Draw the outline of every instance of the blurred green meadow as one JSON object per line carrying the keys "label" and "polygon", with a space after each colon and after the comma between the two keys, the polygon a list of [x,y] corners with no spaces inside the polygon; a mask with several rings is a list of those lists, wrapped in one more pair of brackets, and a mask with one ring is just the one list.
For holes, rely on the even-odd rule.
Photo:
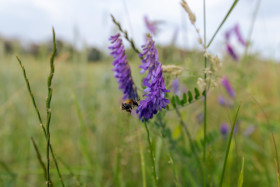
{"label": "blurred green meadow", "polygon": [[[58,53],[55,60],[55,72],[52,86],[53,90],[51,132],[51,143],[55,152],[65,185],[70,186],[145,186],[143,177],[146,178],[146,186],[152,186],[153,183],[147,138],[143,124],[136,116],[120,110],[122,94],[112,72],[112,58],[102,52],[102,58],[92,61],[89,57],[90,52],[87,48],[79,52],[58,47]],[[277,148],[279,148],[280,94],[279,62],[263,60],[256,54],[243,58],[239,62],[235,62],[225,54],[221,59],[223,66],[217,77],[227,76],[236,92],[236,98],[233,102],[233,108],[219,106],[218,100],[219,95],[227,96],[226,92],[220,84],[215,88],[211,88],[208,95],[207,142],[207,182],[209,186],[218,186],[221,175],[228,137],[220,134],[220,125],[227,122],[231,128],[236,110],[240,104],[237,129],[234,135],[229,155],[227,168],[225,174],[224,186],[237,186],[244,157],[243,186],[277,186],[276,154],[271,133],[273,132],[276,140]],[[46,141],[39,123],[24,80],[21,69],[16,59],[18,54],[26,70],[31,87],[44,122],[46,121],[46,113],[45,108],[47,93],[47,79],[49,72],[49,62],[50,52],[47,47],[35,54],[20,51],[2,52],[0,59],[0,186],[45,186],[44,174],[31,141],[33,137],[45,163]],[[148,124],[150,129],[152,144],[155,154],[156,169],[159,177],[159,186],[202,186],[202,174],[190,149],[189,143],[171,104],[168,109],[154,117],[163,121],[157,125],[153,119]],[[180,80],[181,92],[185,89],[192,90],[196,87],[196,80],[202,73],[203,62],[202,53],[197,51],[182,51],[172,47],[159,47],[160,61],[163,65],[174,64],[183,68],[183,74],[176,78]],[[203,125],[201,120],[203,113],[203,102],[201,98],[192,104],[179,108],[181,114],[191,133],[199,158],[202,158]],[[136,85],[140,88],[142,76],[138,67],[141,62],[133,52],[129,50],[128,59]],[[54,186],[61,186],[53,162],[51,162],[51,178]],[[175,78],[165,74],[167,88],[171,90],[171,83]],[[174,94],[170,92],[169,99]]]}

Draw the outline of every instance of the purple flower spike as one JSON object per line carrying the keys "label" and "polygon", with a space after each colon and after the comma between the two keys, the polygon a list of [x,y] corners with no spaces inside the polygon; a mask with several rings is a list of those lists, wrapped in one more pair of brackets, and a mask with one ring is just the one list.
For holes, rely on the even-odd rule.
{"label": "purple flower spike", "polygon": [[234,31],[240,44],[241,44],[245,47],[246,46],[246,42],[245,41],[241,35],[240,29],[238,24],[236,24],[234,28]]}
{"label": "purple flower spike", "polygon": [[111,42],[112,46],[109,47],[110,50],[112,50],[111,55],[114,59],[113,64],[114,66],[113,71],[115,72],[114,75],[117,80],[119,84],[119,89],[123,91],[124,97],[123,95],[123,100],[127,99],[131,99],[138,100],[138,96],[136,87],[134,84],[131,74],[130,66],[128,64],[127,59],[122,41],[120,37],[120,33],[110,37],[109,39]]}
{"label": "purple flower spike", "polygon": [[227,123],[223,123],[222,125],[221,123],[220,130],[221,134],[224,136],[226,136],[229,130],[228,124]]}
{"label": "purple flower spike", "polygon": [[137,113],[139,114],[139,118],[143,121],[147,121],[153,118],[153,115],[163,108],[165,108],[169,102],[169,100],[165,98],[165,93],[170,91],[165,88],[164,78],[162,69],[161,64],[158,60],[158,53],[153,40],[151,36],[148,35],[145,45],[142,46],[143,52],[138,56],[143,57],[142,61],[142,65],[138,67],[142,68],[141,73],[147,72],[147,76],[143,79],[143,83],[142,85],[146,87],[144,95],[145,99],[141,101],[137,109]]}
{"label": "purple flower spike", "polygon": [[227,43],[227,51],[230,55],[235,61],[238,61],[238,56],[237,55],[229,43]]}
{"label": "purple flower spike", "polygon": [[221,81],[221,83],[224,87],[229,95],[233,98],[235,98],[235,92],[230,83],[227,77],[225,75]]}
{"label": "purple flower spike", "polygon": [[156,22],[151,22],[146,15],[145,17],[144,15],[144,21],[147,29],[152,35],[156,35],[157,31],[158,31],[158,27]]}

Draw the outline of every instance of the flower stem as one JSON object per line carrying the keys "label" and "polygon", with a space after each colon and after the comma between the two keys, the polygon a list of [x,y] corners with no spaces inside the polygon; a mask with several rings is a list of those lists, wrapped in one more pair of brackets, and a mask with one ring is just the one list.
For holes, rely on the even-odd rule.
{"label": "flower stem", "polygon": [[153,152],[152,145],[151,143],[149,130],[147,124],[147,122],[144,122],[145,127],[147,135],[147,139],[149,144],[150,154],[151,159],[152,163],[152,172],[155,184],[155,186],[158,186],[158,180],[156,172],[155,163],[155,158]]}

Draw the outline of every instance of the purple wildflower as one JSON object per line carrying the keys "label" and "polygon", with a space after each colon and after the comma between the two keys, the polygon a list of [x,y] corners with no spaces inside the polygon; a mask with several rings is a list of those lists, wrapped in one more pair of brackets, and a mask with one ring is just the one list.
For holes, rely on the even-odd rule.
{"label": "purple wildflower", "polygon": [[226,136],[229,130],[228,124],[227,123],[223,123],[222,125],[221,123],[220,130],[221,134],[224,136]]}
{"label": "purple wildflower", "polygon": [[235,61],[238,61],[238,57],[234,50],[228,42],[227,44],[227,51],[230,55]]}
{"label": "purple wildflower", "polygon": [[243,44],[241,45],[246,46],[246,42],[245,41],[241,35],[240,29],[238,24],[236,24],[234,28],[234,31],[240,44]]}
{"label": "purple wildflower", "polygon": [[221,81],[221,83],[224,87],[229,95],[233,98],[235,98],[235,92],[230,83],[227,77],[225,76],[224,76]]}
{"label": "purple wildflower", "polygon": [[142,61],[142,65],[138,67],[142,68],[141,73],[148,72],[146,78],[143,79],[143,83],[142,85],[146,87],[144,95],[145,99],[141,101],[137,109],[137,113],[139,114],[139,118],[143,121],[147,121],[153,118],[153,115],[163,108],[165,108],[169,102],[169,100],[165,98],[165,92],[170,92],[165,87],[164,78],[162,69],[161,64],[158,60],[158,53],[153,40],[151,36],[147,35],[147,39],[145,45],[142,46],[143,52],[139,54],[139,57],[143,57]]}
{"label": "purple wildflower", "polygon": [[124,97],[123,95],[123,100],[128,99],[133,99],[138,100],[138,96],[136,87],[134,84],[131,74],[130,66],[129,66],[122,41],[120,37],[120,33],[110,37],[109,39],[111,42],[112,46],[108,47],[111,51],[112,49],[111,56],[113,56],[114,60],[112,64],[114,65],[113,71],[115,72],[114,75],[117,80],[119,84],[119,89],[123,91]]}
{"label": "purple wildflower", "polygon": [[151,22],[146,15],[145,17],[144,15],[144,21],[147,29],[151,34],[156,35],[156,34],[158,30],[158,24],[155,22]]}
{"label": "purple wildflower", "polygon": [[220,95],[218,99],[219,104],[224,107],[233,107],[233,105],[232,101],[229,100]]}
{"label": "purple wildflower", "polygon": [[179,79],[176,79],[172,81],[172,89],[174,93],[174,94],[179,96],[180,92],[180,86]]}

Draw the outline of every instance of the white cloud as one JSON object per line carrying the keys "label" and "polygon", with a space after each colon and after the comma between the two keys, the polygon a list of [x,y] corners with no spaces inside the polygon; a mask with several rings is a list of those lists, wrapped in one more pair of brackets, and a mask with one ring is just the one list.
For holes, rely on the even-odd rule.
{"label": "white cloud", "polygon": [[[116,17],[135,39],[138,46],[142,43],[145,30],[143,20],[143,15],[148,15],[150,19],[157,20],[165,20],[165,24],[161,26],[162,32],[157,38],[157,43],[168,43],[171,39],[173,33],[176,28],[180,28],[178,44],[189,47],[197,47],[197,37],[187,17],[180,6],[180,0],[113,0],[82,0],[78,1],[72,0],[0,0],[0,34],[8,36],[18,36],[25,39],[36,41],[44,39],[51,36],[51,26],[54,25],[58,36],[68,40],[73,41],[74,35],[74,28],[78,28],[80,35],[80,44],[84,41],[91,45],[106,47],[109,35],[111,34],[114,27],[110,19],[111,12]],[[280,38],[277,36],[280,30],[280,26],[278,23],[280,14],[278,10],[280,6],[280,2],[275,0],[262,1],[260,10],[253,34],[254,48],[260,50],[264,54],[274,56],[278,54],[275,50],[279,47]],[[242,32],[246,36],[248,31],[255,5],[257,0],[247,0],[245,1],[239,1],[235,8],[213,43],[212,50],[222,48],[221,44],[223,41],[223,32],[234,24],[239,22]],[[208,41],[229,9],[233,1],[216,0],[206,1],[207,29],[207,37]],[[189,0],[188,2],[197,18],[197,25],[203,35],[203,1]],[[129,14],[129,18],[127,15],[124,3],[125,1]],[[133,32],[132,33],[130,25],[131,23]]]}

